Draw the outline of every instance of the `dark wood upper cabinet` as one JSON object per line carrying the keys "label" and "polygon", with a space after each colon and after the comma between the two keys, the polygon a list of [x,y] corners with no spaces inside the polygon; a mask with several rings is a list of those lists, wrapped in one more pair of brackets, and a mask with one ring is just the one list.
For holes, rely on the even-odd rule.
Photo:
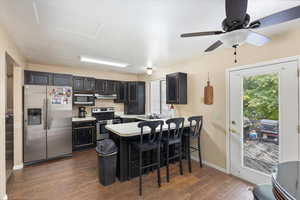
{"label": "dark wood upper cabinet", "polygon": [[115,85],[117,97],[114,101],[116,103],[122,103],[127,102],[127,82],[123,81],[116,81]]}
{"label": "dark wood upper cabinet", "polygon": [[124,105],[124,110],[125,114],[137,114],[142,115],[140,114],[145,114],[145,82],[138,81],[136,82],[128,82],[127,85],[128,88],[127,89],[128,93],[127,100]]}
{"label": "dark wood upper cabinet", "polygon": [[96,82],[95,78],[91,78],[85,77],[84,80],[84,90],[87,91],[93,92],[95,91],[95,87],[96,83],[94,82]]}
{"label": "dark wood upper cabinet", "polygon": [[116,90],[115,87],[116,81],[111,80],[107,80],[106,94],[109,95],[116,94]]}
{"label": "dark wood upper cabinet", "polygon": [[53,74],[51,73],[43,72],[31,71],[25,70],[24,73],[24,83],[27,84],[44,85],[53,85]]}
{"label": "dark wood upper cabinet", "polygon": [[117,94],[117,88],[116,90],[117,82],[118,81],[110,80],[97,79],[96,82],[96,92],[101,95],[108,95]]}
{"label": "dark wood upper cabinet", "polygon": [[71,86],[72,88],[73,84],[73,77],[72,75],[64,74],[53,74],[53,85],[58,86]]}
{"label": "dark wood upper cabinet", "polygon": [[169,104],[187,104],[187,75],[186,73],[176,72],[178,73],[168,74],[166,77],[166,103]]}
{"label": "dark wood upper cabinet", "polygon": [[100,94],[101,95],[105,95],[105,92],[106,88],[105,90],[106,86],[106,80],[98,79],[96,81],[96,93]]}
{"label": "dark wood upper cabinet", "polygon": [[95,80],[94,78],[84,77],[80,77],[77,76],[73,77],[73,90],[79,92],[94,92],[95,90]]}
{"label": "dark wood upper cabinet", "polygon": [[128,82],[128,102],[132,103],[137,102],[137,82]]}
{"label": "dark wood upper cabinet", "polygon": [[84,77],[73,77],[73,90],[76,91],[83,91],[84,89]]}

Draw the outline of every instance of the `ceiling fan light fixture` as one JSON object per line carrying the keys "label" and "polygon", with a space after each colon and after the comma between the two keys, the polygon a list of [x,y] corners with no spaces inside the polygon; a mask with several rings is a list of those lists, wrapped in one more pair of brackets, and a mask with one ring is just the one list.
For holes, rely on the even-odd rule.
{"label": "ceiling fan light fixture", "polygon": [[247,39],[249,35],[249,31],[244,29],[241,29],[239,30],[228,32],[224,34],[220,37],[220,41],[226,46],[228,47],[232,47],[236,45],[240,46],[241,45],[246,42]]}
{"label": "ceiling fan light fixture", "polygon": [[147,75],[152,75],[153,71],[152,67],[147,67],[146,70]]}

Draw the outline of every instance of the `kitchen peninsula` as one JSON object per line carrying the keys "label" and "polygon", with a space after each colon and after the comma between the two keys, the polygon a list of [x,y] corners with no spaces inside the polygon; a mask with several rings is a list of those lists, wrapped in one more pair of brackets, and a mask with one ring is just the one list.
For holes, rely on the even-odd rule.
{"label": "kitchen peninsula", "polygon": [[[138,127],[138,123],[140,122],[134,122],[130,123],[118,124],[107,125],[106,128],[109,132],[109,135],[111,139],[115,142],[118,147],[117,173],[117,177],[118,177],[120,181],[125,181],[130,179],[128,175],[128,146],[130,141],[139,140],[140,136],[140,130]],[[187,120],[187,118],[185,118],[184,129],[183,131],[185,132],[189,131],[189,128],[190,124]],[[165,135],[168,129],[168,125],[164,123],[163,128],[163,135]],[[131,174],[134,177],[138,175],[138,170],[134,169]],[[145,128],[144,130],[144,134],[146,134],[150,132],[150,128]],[[183,138],[183,143],[187,143],[187,138]],[[168,119],[155,119],[158,120],[163,120],[164,122]],[[169,128],[174,129],[175,126],[172,126]],[[131,157],[136,158],[138,157],[134,155]],[[141,119],[141,117],[138,118]],[[156,130],[159,131],[159,129]]]}

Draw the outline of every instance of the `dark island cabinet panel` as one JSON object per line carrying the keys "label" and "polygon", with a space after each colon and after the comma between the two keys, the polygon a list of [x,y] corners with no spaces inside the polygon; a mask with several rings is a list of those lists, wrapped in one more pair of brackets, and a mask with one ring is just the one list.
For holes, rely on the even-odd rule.
{"label": "dark island cabinet panel", "polygon": [[51,73],[43,72],[31,71],[25,70],[24,73],[24,83],[27,84],[44,85],[53,85],[53,74]]}
{"label": "dark island cabinet panel", "polygon": [[178,73],[168,74],[166,77],[166,103],[169,104],[187,104],[187,75],[186,73],[176,72]]}
{"label": "dark island cabinet panel", "polygon": [[73,78],[72,75],[64,74],[54,74],[53,77],[53,85],[58,86],[71,86],[71,88],[73,84],[72,82]]}

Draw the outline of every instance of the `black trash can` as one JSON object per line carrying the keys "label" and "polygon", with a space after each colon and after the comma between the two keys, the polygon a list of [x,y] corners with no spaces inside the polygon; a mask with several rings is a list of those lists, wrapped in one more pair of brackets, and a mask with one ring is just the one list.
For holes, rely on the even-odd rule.
{"label": "black trash can", "polygon": [[118,149],[113,140],[109,139],[105,139],[97,142],[96,153],[97,151],[98,159],[98,169],[99,183],[100,183],[105,186],[111,185],[115,182],[116,176],[117,155]]}

